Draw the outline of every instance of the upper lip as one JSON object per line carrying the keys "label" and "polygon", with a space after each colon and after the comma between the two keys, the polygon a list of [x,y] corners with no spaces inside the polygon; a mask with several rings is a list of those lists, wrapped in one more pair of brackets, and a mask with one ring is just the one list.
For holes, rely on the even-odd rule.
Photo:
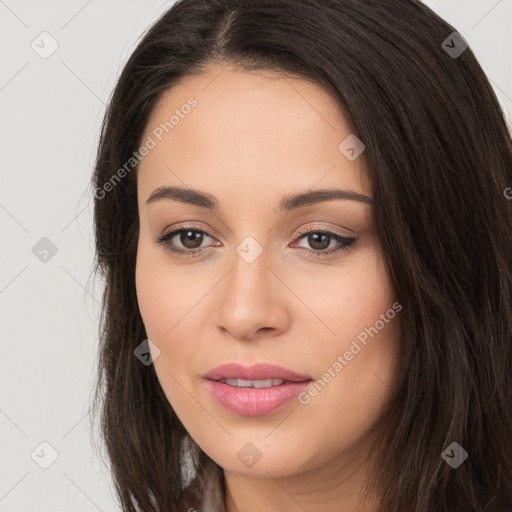
{"label": "upper lip", "polygon": [[259,363],[248,366],[235,363],[230,363],[217,366],[204,375],[204,379],[215,380],[237,378],[247,380],[256,380],[279,379],[287,381],[298,382],[311,380],[311,377],[299,374],[293,371],[277,365],[265,363]]}

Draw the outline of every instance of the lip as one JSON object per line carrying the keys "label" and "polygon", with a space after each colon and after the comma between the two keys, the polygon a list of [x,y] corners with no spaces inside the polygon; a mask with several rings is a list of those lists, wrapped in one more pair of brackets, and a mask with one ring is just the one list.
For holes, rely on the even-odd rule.
{"label": "lip", "polygon": [[281,379],[286,381],[297,382],[312,380],[310,376],[299,374],[293,371],[277,365],[265,363],[259,363],[248,366],[235,363],[227,363],[214,368],[204,375],[204,378],[215,381],[226,378],[235,378],[251,380]]}
{"label": "lip", "polygon": [[[250,366],[246,366],[234,363],[229,363],[215,368],[203,376],[207,386],[213,396],[224,408],[233,413],[246,416],[257,416],[271,413],[289,403],[299,394],[307,388],[312,380],[309,376],[299,374],[283,367],[265,363],[260,363]],[[220,382],[219,379],[236,378],[250,380],[284,379],[281,385],[264,388],[239,388]]]}
{"label": "lip", "polygon": [[205,381],[209,390],[216,399],[224,408],[233,413],[245,416],[258,416],[268,414],[277,410],[292,401],[297,395],[306,390],[311,381],[293,382],[289,381],[277,386],[273,386],[266,388],[237,388],[221,382],[207,379]]}

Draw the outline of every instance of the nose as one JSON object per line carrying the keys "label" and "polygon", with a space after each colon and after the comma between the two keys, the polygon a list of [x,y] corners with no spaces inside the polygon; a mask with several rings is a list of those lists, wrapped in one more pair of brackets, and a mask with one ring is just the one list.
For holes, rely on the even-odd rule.
{"label": "nose", "polygon": [[268,255],[264,252],[254,261],[250,263],[235,253],[232,267],[223,280],[222,286],[219,291],[217,309],[217,320],[219,329],[237,339],[249,341],[264,337],[274,337],[287,330],[290,322],[290,314],[287,302],[288,297],[286,293],[287,289],[274,273],[276,273],[269,265]]}

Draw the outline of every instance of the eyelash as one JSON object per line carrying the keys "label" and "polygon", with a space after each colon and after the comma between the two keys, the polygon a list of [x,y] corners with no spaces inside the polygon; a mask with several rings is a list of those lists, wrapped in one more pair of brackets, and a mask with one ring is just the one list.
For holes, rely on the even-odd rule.
{"label": "eyelash", "polygon": [[[313,250],[300,247],[298,248],[316,257],[332,255],[341,251],[346,251],[358,240],[353,237],[347,237],[322,229],[312,229],[311,226],[306,229],[299,231],[297,242],[304,238],[306,235],[315,234],[328,235],[336,241],[342,244],[339,248],[332,250]],[[179,233],[190,231],[212,237],[208,233],[193,226],[184,226],[180,225],[171,231],[160,236],[156,241],[167,250],[178,255],[192,257],[198,257],[209,249],[205,248],[193,249],[181,249],[170,243],[171,239]]]}

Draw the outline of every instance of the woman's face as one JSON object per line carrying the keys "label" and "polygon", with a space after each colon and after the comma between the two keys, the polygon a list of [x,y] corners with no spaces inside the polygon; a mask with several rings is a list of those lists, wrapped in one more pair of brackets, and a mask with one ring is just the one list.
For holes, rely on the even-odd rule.
{"label": "woman's face", "polygon": [[[191,77],[166,92],[152,113],[143,138],[147,153],[137,170],[140,229],[136,270],[137,298],[149,340],[156,346],[154,368],[165,394],[187,431],[203,450],[227,471],[248,475],[282,477],[345,464],[361,454],[372,438],[372,430],[391,396],[396,372],[399,313],[376,230],[371,185],[358,152],[362,147],[349,138],[339,149],[339,145],[353,132],[329,95],[316,85],[266,72],[246,72],[216,68],[200,76]],[[282,371],[244,374],[237,368],[227,378],[243,377],[254,382],[214,382],[204,376],[226,362],[249,366],[258,363],[279,365],[310,381],[293,384]],[[291,200],[294,195],[315,194],[321,190],[348,191],[370,199],[313,195],[302,200]],[[207,201],[185,191],[177,195],[176,190],[193,189],[207,196]],[[156,240],[181,228],[161,244]]]}

